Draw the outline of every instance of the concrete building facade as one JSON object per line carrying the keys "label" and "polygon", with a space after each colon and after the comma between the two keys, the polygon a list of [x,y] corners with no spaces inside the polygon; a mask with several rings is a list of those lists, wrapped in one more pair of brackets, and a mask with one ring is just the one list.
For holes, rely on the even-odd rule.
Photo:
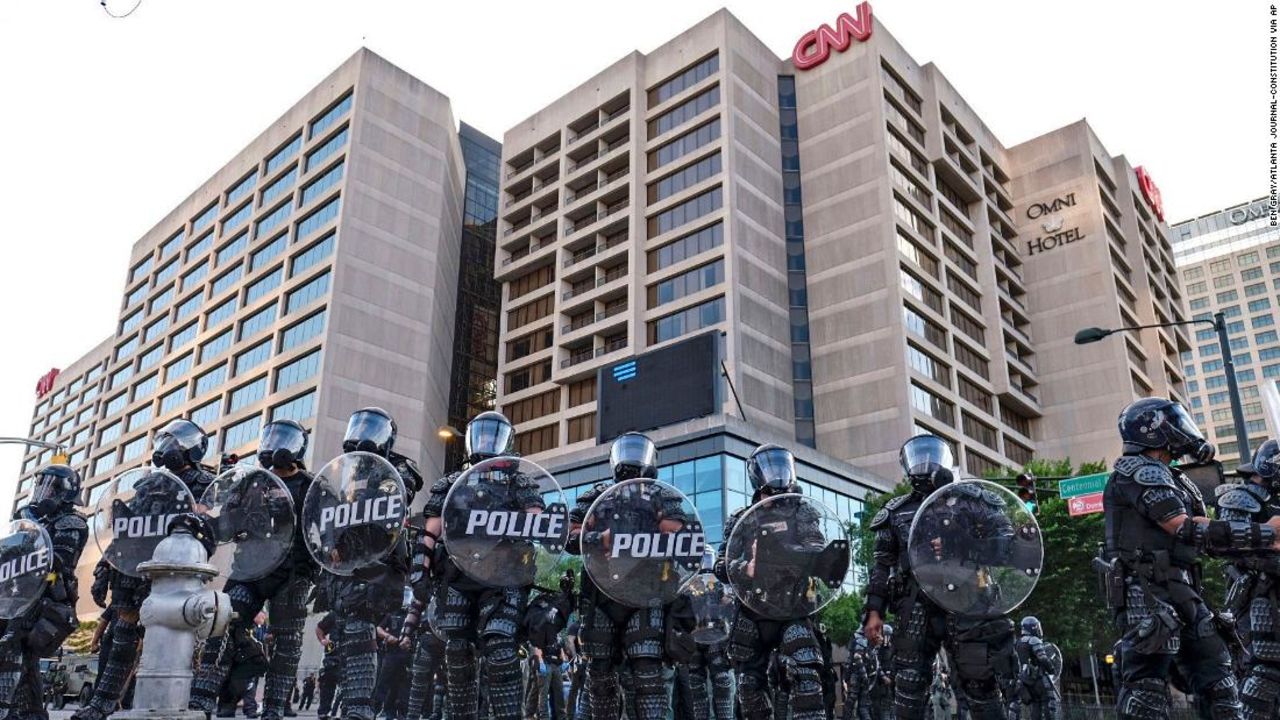
{"label": "concrete building facade", "polygon": [[[1273,388],[1280,375],[1280,336],[1275,325],[1280,305],[1280,228],[1272,224],[1269,199],[1261,198],[1173,225],[1170,229],[1173,238],[1175,259],[1182,277],[1187,315],[1206,320],[1221,311],[1225,317],[1250,448],[1255,451],[1263,441],[1276,436],[1275,414],[1280,406],[1268,409],[1268,396],[1280,398]],[[1195,342],[1182,356],[1189,401],[1195,420],[1219,450],[1219,456],[1229,468],[1239,459],[1238,437],[1233,422],[1220,344],[1214,330],[1206,324],[1193,329]]]}
{"label": "concrete building facade", "polygon": [[[205,463],[216,466],[221,455],[253,453],[262,423],[278,418],[293,418],[312,430],[309,463],[314,468],[337,456],[350,412],[373,404],[387,410],[398,422],[397,450],[418,460],[428,477],[443,472],[446,450],[437,433],[450,422],[449,403],[453,383],[442,382],[455,366],[455,321],[464,232],[492,234],[492,201],[463,206],[469,197],[497,191],[493,181],[467,175],[468,159],[492,175],[499,151],[496,143],[463,124],[460,135],[448,98],[373,53],[363,49],[351,57],[132,246],[118,326],[110,339],[56,377],[36,407],[30,436],[64,445],[95,501],[119,472],[149,462],[152,433],[175,417],[190,417],[211,435]],[[49,456],[42,452],[25,457],[18,502],[29,489],[30,474]],[[81,575],[90,572],[99,555],[92,540],[82,560]],[[482,242],[471,252],[491,264]],[[483,331],[473,338],[481,344],[491,341]],[[93,611],[86,594],[81,611]]]}
{"label": "concrete building facade", "polygon": [[[518,424],[520,451],[550,461],[595,445],[596,372],[705,327],[723,330],[725,368],[743,408],[727,393],[721,414],[744,414],[749,422],[886,478],[897,476],[897,448],[913,433],[932,432],[952,440],[963,469],[974,476],[1023,465],[1034,455],[1096,459],[1115,456],[1114,415],[1136,395],[1181,395],[1180,352],[1188,347],[1185,331],[1169,330],[1091,349],[1070,346],[1078,327],[1182,316],[1168,238],[1127,161],[1110,156],[1083,121],[1012,148],[1004,146],[934,64],[919,64],[863,6],[801,39],[791,59],[780,59],[727,11],[720,11],[647,54],[632,53],[505,133],[496,277],[505,284],[498,404]],[[1055,191],[1070,192],[1080,184],[1077,204],[1032,222]],[[1057,238],[1041,226],[1059,222],[1081,233]],[[1054,262],[1068,256],[1075,297]]]}

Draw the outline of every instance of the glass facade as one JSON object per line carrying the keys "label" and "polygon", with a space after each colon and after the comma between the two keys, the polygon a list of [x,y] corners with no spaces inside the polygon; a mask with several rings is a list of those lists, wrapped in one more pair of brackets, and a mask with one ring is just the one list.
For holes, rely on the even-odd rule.
{"label": "glass facade", "polygon": [[796,441],[811,447],[816,447],[815,413],[813,397],[807,293],[802,196],[794,76],[784,75],[778,77],[784,217],[787,263],[795,423]]}

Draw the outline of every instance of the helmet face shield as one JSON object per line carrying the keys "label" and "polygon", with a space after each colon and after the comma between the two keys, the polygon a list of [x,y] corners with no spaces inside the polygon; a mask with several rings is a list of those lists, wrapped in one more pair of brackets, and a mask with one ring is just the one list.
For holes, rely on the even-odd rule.
{"label": "helmet face shield", "polygon": [[900,454],[900,462],[905,475],[912,477],[929,475],[940,470],[949,470],[956,465],[950,445],[940,438],[932,435],[921,435],[909,439],[902,447]]}
{"label": "helmet face shield", "polygon": [[610,452],[610,463],[616,480],[623,480],[641,477],[656,478],[657,469],[656,462],[656,445],[647,437],[638,433],[625,433],[613,442]]}
{"label": "helmet face shield", "polygon": [[1169,409],[1169,421],[1175,429],[1189,440],[1199,439],[1203,439],[1204,437],[1191,415],[1179,404],[1174,403]]}
{"label": "helmet face shield", "polygon": [[769,488],[775,490],[786,490],[798,481],[793,454],[782,447],[772,446],[758,449],[753,453],[748,462],[748,474],[755,489]]}
{"label": "helmet face shield", "polygon": [[504,416],[495,412],[487,412],[477,416],[467,426],[465,436],[465,453],[472,462],[489,458],[504,456],[512,454],[515,433],[512,425]]}
{"label": "helmet face shield", "polygon": [[198,450],[206,441],[206,435],[198,426],[189,420],[181,419],[176,419],[165,425],[156,435],[155,443],[158,449],[164,446],[166,440],[170,440],[186,453],[198,451],[198,455],[189,459],[197,461],[203,457],[203,450]]}
{"label": "helmet face shield", "polygon": [[389,450],[394,437],[394,428],[391,418],[383,412],[371,408],[355,412],[349,420],[343,443],[344,450],[370,452],[384,454]]}
{"label": "helmet face shield", "polygon": [[288,450],[296,458],[300,457],[306,449],[306,436],[304,431],[292,423],[278,422],[272,422],[264,426],[260,440],[259,447],[260,452],[265,451]]}

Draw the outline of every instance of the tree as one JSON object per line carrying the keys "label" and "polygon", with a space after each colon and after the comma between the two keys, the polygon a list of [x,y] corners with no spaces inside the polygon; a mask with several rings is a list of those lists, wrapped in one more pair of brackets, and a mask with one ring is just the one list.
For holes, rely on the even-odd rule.
{"label": "tree", "polygon": [[819,619],[826,627],[828,639],[836,646],[842,646],[847,644],[854,633],[861,625],[861,619],[863,603],[862,595],[856,593],[850,593],[841,595],[829,603],[819,614]]}

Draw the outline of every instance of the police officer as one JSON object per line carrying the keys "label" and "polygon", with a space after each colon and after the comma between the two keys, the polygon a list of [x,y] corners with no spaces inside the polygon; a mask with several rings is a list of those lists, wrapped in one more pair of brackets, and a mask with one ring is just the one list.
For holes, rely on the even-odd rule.
{"label": "police officer", "polygon": [[[436,481],[424,509],[426,523],[419,552],[415,558],[415,594],[421,603],[434,591],[438,604],[438,627],[446,637],[447,702],[445,715],[452,720],[466,720],[476,717],[479,706],[477,652],[483,657],[487,701],[496,720],[517,720],[521,711],[521,672],[517,650],[519,628],[525,612],[529,588],[491,588],[464,575],[448,557],[448,548],[440,541],[443,529],[443,514],[448,493],[461,473],[453,473]],[[515,430],[503,414],[491,411],[476,416],[466,427],[464,443],[467,462],[473,465],[491,458],[513,455]],[[524,510],[542,510],[544,505],[535,480],[519,474],[511,482]],[[430,577],[419,568],[430,569]]]}
{"label": "police officer", "polygon": [[562,667],[564,651],[560,636],[573,609],[574,576],[567,571],[560,581],[560,593],[541,592],[530,601],[523,621],[528,650],[523,718],[545,720],[565,720]]}
{"label": "police officer", "polygon": [[1228,650],[1220,631],[1220,621],[1202,600],[1199,579],[1201,553],[1227,553],[1276,548],[1280,517],[1272,518],[1265,523],[1209,519],[1200,492],[1182,472],[1169,463],[1187,455],[1199,461],[1211,460],[1215,451],[1180,404],[1160,398],[1145,398],[1128,405],[1118,417],[1124,455],[1118,459],[1104,491],[1106,588],[1109,607],[1114,608],[1121,633],[1120,656],[1122,679],[1117,708],[1121,718],[1154,718],[1168,715],[1167,681],[1176,658],[1198,699],[1202,697],[1213,718],[1239,718],[1242,712]]}
{"label": "police officer", "polygon": [[[663,670],[668,633],[665,607],[637,609],[622,605],[610,599],[598,588],[584,568],[579,603],[581,652],[587,659],[586,691],[592,720],[616,720],[619,716],[619,696],[623,680],[620,669],[629,676],[634,702],[633,720],[657,720],[666,716],[670,705]],[[588,511],[597,498],[615,483],[640,478],[657,479],[657,453],[655,443],[640,433],[625,433],[613,441],[610,452],[613,480],[598,483],[579,497],[570,515],[571,530],[567,550],[577,555],[587,548],[609,542],[609,530],[590,529],[584,532],[583,525]],[[659,500],[663,507],[663,531],[679,531],[687,521],[680,498],[665,494]],[[695,717],[707,717],[705,685],[699,706],[691,709]]]}
{"label": "police officer", "polygon": [[15,512],[15,519],[25,519],[40,524],[49,535],[53,558],[52,579],[45,588],[43,597],[21,616],[1,623],[0,634],[0,719],[46,717],[39,664],[39,658],[53,655],[76,627],[75,605],[78,597],[75,569],[88,536],[87,522],[74,508],[80,494],[81,481],[78,473],[67,465],[55,464],[42,467],[33,478],[34,485],[29,503]]}
{"label": "police officer", "polygon": [[[402,535],[394,547],[376,564],[355,570],[351,577],[328,575],[336,624],[338,650],[341,654],[341,693],[344,717],[360,720],[372,720],[374,716],[372,703],[377,671],[376,625],[386,614],[399,608],[403,600],[403,589],[408,581],[410,557],[406,538]],[[368,407],[357,411],[350,417],[342,446],[344,453],[369,452],[388,459],[403,479],[406,493],[405,507],[410,505],[417,490],[421,489],[421,476],[413,462],[393,450],[398,428],[391,416],[382,408]]]}
{"label": "police officer", "polygon": [[1017,696],[1010,700],[1010,717],[1016,720],[1021,716],[1021,704],[1027,704],[1030,711],[1029,720],[1059,720],[1059,701],[1057,688],[1055,684],[1057,674],[1060,670],[1055,659],[1053,646],[1043,640],[1043,631],[1039,621],[1034,615],[1022,618],[1020,625],[1021,634],[1015,644],[1020,670]]}
{"label": "police officer", "polygon": [[727,653],[727,641],[722,641],[702,648],[711,684],[712,716],[715,720],[734,720],[734,688],[733,667]]}
{"label": "police officer", "polygon": [[[1240,607],[1236,618],[1248,640],[1249,652],[1245,660],[1241,693],[1244,718],[1274,718],[1280,689],[1280,624],[1276,620],[1280,610],[1277,594],[1280,589],[1280,556],[1265,554],[1240,558],[1234,564],[1238,575],[1228,591],[1228,606]],[[1265,522],[1280,514],[1276,495],[1280,490],[1280,443],[1269,439],[1255,452],[1250,463],[1241,466],[1238,473],[1246,479],[1243,484],[1224,486],[1218,498],[1219,519],[1237,522]]]}
{"label": "police officer", "polygon": [[[920,588],[911,567],[907,549],[912,522],[928,494],[953,481],[951,468],[954,464],[949,444],[934,435],[918,435],[905,442],[900,451],[900,463],[913,492],[891,499],[872,521],[870,528],[875,532],[874,563],[869,575],[863,630],[871,644],[881,643],[885,614],[892,608],[898,627],[892,643],[894,704],[897,720],[923,720],[928,710],[934,660],[943,645],[954,662],[958,697],[965,696],[975,720],[1004,719],[1006,712],[997,681],[1003,666],[1011,657],[1013,627],[1008,618],[972,619],[950,614],[932,602]],[[1012,526],[1003,513],[1003,499],[975,486],[954,509],[974,516],[975,523],[990,524],[998,537],[1003,531],[1012,534]]]}
{"label": "police officer", "polygon": [[341,672],[341,659],[334,636],[337,630],[337,619],[333,612],[327,612],[315,628],[316,636],[324,651],[322,664],[318,679],[319,692],[317,713],[319,720],[327,720],[338,715],[335,698]]}
{"label": "police officer", "polygon": [[[443,698],[437,701],[435,687],[444,682],[445,642],[436,635],[429,622],[422,617],[427,606],[415,597],[410,605],[400,637],[401,647],[414,652],[410,662],[410,684],[405,720],[419,720],[423,717],[437,717],[442,711]],[[414,565],[411,574],[421,572],[418,565]]]}
{"label": "police officer", "polygon": [[[767,720],[772,714],[768,677],[770,657],[776,651],[781,666],[778,685],[779,706],[790,707],[792,720],[825,720],[826,710],[823,682],[824,658],[814,619],[810,617],[783,622],[766,618],[740,603],[729,641],[729,656],[735,663],[741,707],[746,720]],[[747,474],[754,490],[752,504],[776,495],[801,493],[791,452],[777,445],[765,444],[754,450],[747,462]],[[798,517],[794,519],[796,527],[788,529],[803,543],[807,535],[821,539],[820,518],[814,513],[812,518]],[[730,578],[727,553],[729,542],[720,545],[717,575],[727,582]],[[725,521],[724,536],[730,539],[734,527],[750,507],[739,509]],[[803,505],[798,512],[805,512]]]}
{"label": "police officer", "polygon": [[877,680],[877,674],[875,655],[862,632],[858,629],[851,638],[848,647],[848,657],[843,673],[844,700],[842,716],[842,720],[871,720],[870,695],[870,688]]}
{"label": "police officer", "polygon": [[266,676],[262,720],[281,720],[290,694],[296,682],[308,602],[318,570],[304,544],[301,514],[304,498],[313,477],[303,468],[309,433],[293,420],[273,420],[262,427],[257,456],[259,465],[270,470],[283,481],[293,500],[295,528],[291,551],[283,563],[264,578],[251,581],[228,580],[224,591],[230,596],[237,618],[222,641],[214,640],[206,643],[200,669],[193,680],[190,709],[213,712],[221,688],[231,670],[236,653],[225,651],[222,644],[241,637],[252,628],[254,619],[269,602],[269,620],[274,641]]}
{"label": "police officer", "polygon": [[[143,631],[139,624],[139,611],[150,590],[150,582],[143,578],[130,576],[111,568],[103,559],[95,570],[95,578],[101,573],[109,585],[114,618],[112,644],[103,650],[108,656],[104,672],[98,676],[91,701],[77,710],[72,720],[101,720],[115,711],[138,660],[139,644]],[[215,477],[199,464],[208,450],[208,437],[200,427],[190,420],[174,419],[155,434],[152,458],[152,466],[170,471],[182,481],[195,499],[199,499]],[[94,601],[102,604],[96,592]]]}
{"label": "police officer", "polygon": [[872,720],[893,720],[895,695],[894,686],[894,629],[892,624],[885,623],[882,632],[882,642],[871,650],[875,658],[874,667],[874,676],[868,692]]}

